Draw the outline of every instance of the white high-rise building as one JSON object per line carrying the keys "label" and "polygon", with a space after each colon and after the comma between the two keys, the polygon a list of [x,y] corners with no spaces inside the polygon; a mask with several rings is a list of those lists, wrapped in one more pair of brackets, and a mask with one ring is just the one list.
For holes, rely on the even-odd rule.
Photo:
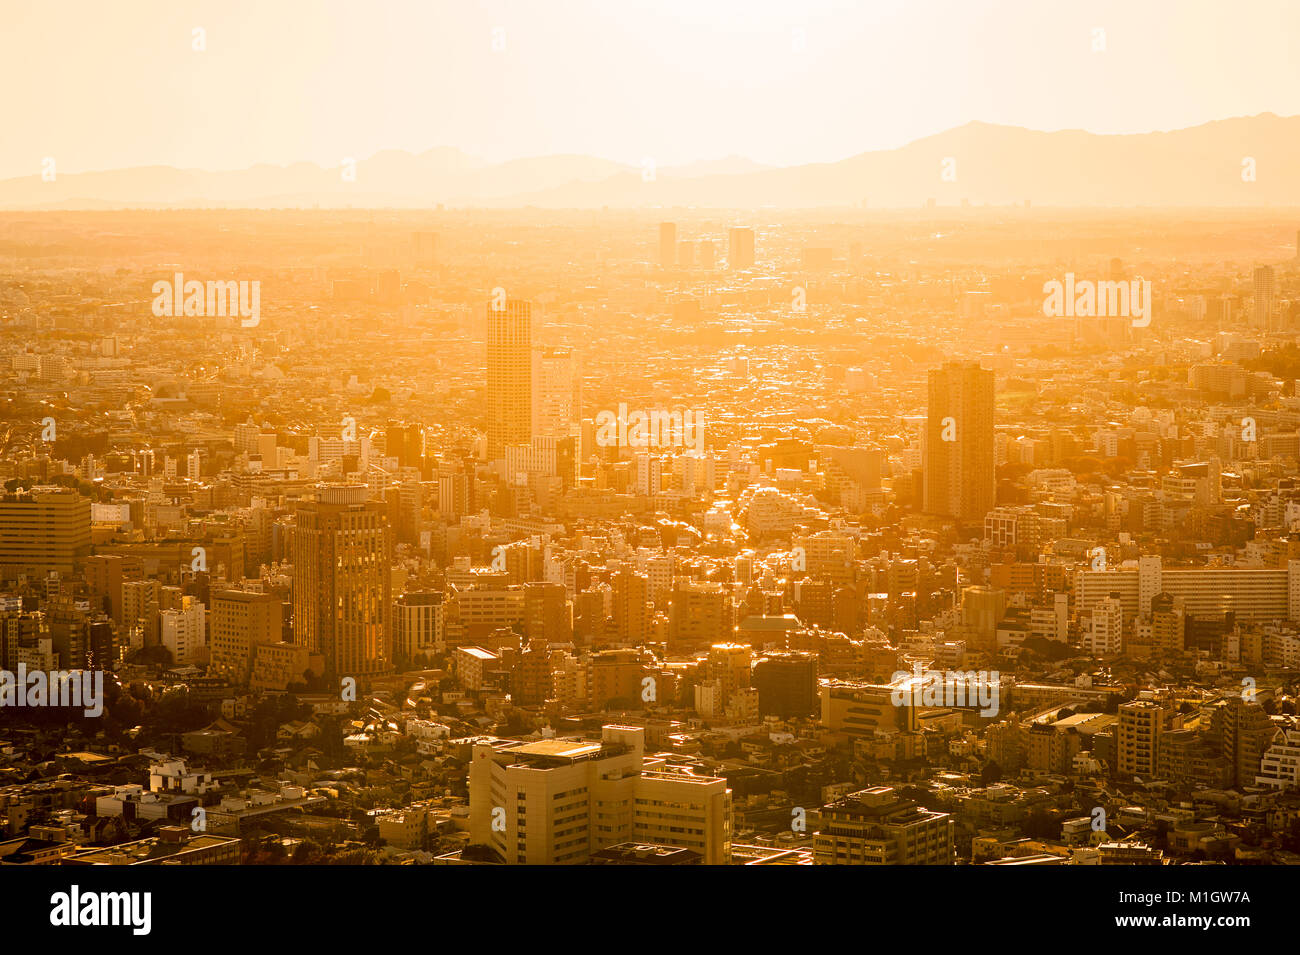
{"label": "white high-rise building", "polygon": [[194,663],[197,651],[206,645],[206,610],[204,605],[192,596],[183,596],[181,609],[165,610],[160,613],[160,638],[163,645],[169,650],[176,665],[184,665]]}
{"label": "white high-rise building", "polygon": [[1100,601],[1092,610],[1089,624],[1082,638],[1084,650],[1094,656],[1114,656],[1122,652],[1123,646],[1122,642],[1124,617],[1122,601],[1116,596],[1108,596]]}

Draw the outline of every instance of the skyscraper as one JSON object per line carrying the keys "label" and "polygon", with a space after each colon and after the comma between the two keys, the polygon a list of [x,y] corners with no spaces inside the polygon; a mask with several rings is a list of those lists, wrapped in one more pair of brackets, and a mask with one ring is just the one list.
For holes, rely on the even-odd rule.
{"label": "skyscraper", "polygon": [[531,436],[532,386],[531,302],[518,300],[489,303],[487,311],[487,447],[489,460],[503,459],[507,445],[528,443]]}
{"label": "skyscraper", "polygon": [[1253,282],[1254,302],[1253,325],[1257,328],[1267,331],[1271,330],[1271,319],[1273,307],[1276,296],[1276,290],[1274,270],[1271,266],[1260,266],[1255,269]]}
{"label": "skyscraper", "polygon": [[324,654],[327,679],[380,674],[390,670],[391,648],[391,561],[392,537],[383,502],[370,501],[367,486],[317,486],[316,500],[299,506],[293,537],[293,565],[294,641],[314,653]]}
{"label": "skyscraper", "polygon": [[984,369],[976,362],[949,362],[930,372],[927,418],[924,451],[924,509],[928,513],[965,520],[981,520],[995,504],[994,423],[994,372]]}
{"label": "skyscraper", "polygon": [[742,270],[753,269],[755,262],[755,235],[753,229],[744,227],[730,228],[729,237],[728,266],[734,270]]}
{"label": "skyscraper", "polygon": [[659,228],[659,257],[660,265],[666,269],[672,268],[676,265],[677,247],[677,228],[674,222],[661,222]]}

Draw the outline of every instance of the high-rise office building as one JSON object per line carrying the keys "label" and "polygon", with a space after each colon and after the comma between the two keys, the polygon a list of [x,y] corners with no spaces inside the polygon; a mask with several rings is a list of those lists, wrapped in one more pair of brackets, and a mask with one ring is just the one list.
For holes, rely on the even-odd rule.
{"label": "high-rise office building", "polygon": [[531,302],[519,300],[508,300],[503,303],[490,302],[487,309],[487,448],[489,460],[495,461],[504,457],[506,447],[513,444],[526,444],[531,437],[532,417],[532,385]]}
{"label": "high-rise office building", "polygon": [[316,500],[300,505],[293,534],[293,564],[294,642],[324,656],[326,677],[377,675],[389,671],[391,655],[391,564],[392,536],[384,503],[369,500],[367,486],[317,486]]}
{"label": "high-rise office building", "polygon": [[[704,666],[704,680],[715,684],[719,692],[719,703],[724,707],[739,690],[751,688],[753,650],[749,645],[726,643],[719,643],[710,647]],[[722,615],[723,630],[726,626],[725,609]],[[674,608],[677,607],[678,592],[674,600]]]}
{"label": "high-rise office building", "polygon": [[76,566],[89,557],[91,541],[91,502],[69,488],[37,486],[29,490],[0,495],[0,580],[13,580],[19,576],[42,577],[53,571],[69,577]]}
{"label": "high-rise office building", "polygon": [[659,257],[660,265],[666,269],[675,267],[677,260],[677,228],[674,222],[661,222],[659,228]]}
{"label": "high-rise office building", "polygon": [[1236,297],[1225,294],[1207,300],[1207,317],[1212,323],[1216,331],[1226,331],[1233,327]]}
{"label": "high-rise office building", "polygon": [[753,229],[744,227],[736,227],[729,230],[728,267],[734,270],[744,270],[753,269],[755,262],[755,234]]}
{"label": "high-rise office building", "polygon": [[750,684],[750,668],[754,658],[753,648],[743,643],[719,643],[709,648],[702,679],[694,685],[695,711],[705,718],[744,715],[754,720],[758,720],[758,693]]}
{"label": "high-rise office building", "polygon": [[924,453],[924,509],[928,513],[969,521],[982,519],[995,504],[994,421],[994,372],[981,368],[978,362],[946,362],[941,369],[930,370]]}

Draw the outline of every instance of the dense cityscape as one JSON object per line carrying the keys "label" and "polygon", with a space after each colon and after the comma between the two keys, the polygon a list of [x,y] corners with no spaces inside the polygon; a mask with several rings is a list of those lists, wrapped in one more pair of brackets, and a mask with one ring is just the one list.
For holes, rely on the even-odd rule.
{"label": "dense cityscape", "polygon": [[[0,11],[0,81],[7,88],[0,163],[0,865],[15,944],[96,952],[102,945],[364,951],[435,944],[470,920],[488,945],[675,943],[683,933],[733,948],[823,944],[1051,947],[1128,935],[1129,945],[1244,944],[1242,929],[1286,930],[1291,890],[1278,866],[1300,866],[1300,118],[1295,0],[1086,0],[652,0],[139,0],[15,3]],[[761,885],[766,905],[730,893]]]}
{"label": "dense cityscape", "polygon": [[1295,864],[1300,861],[1300,349],[1300,238],[1294,218],[1235,212],[1070,213],[1026,204],[896,211],[197,210],[6,213],[0,221],[0,798],[0,865],[301,864],[968,865]]}

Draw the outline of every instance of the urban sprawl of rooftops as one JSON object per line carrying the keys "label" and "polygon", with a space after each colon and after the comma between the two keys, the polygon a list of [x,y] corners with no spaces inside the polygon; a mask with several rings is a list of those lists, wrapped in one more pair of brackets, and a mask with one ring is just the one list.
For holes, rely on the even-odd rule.
{"label": "urban sprawl of rooftops", "polygon": [[1300,347],[1300,272],[1294,223],[1229,212],[1078,213],[1012,208],[881,212],[207,211],[5,214],[0,279],[0,864],[1146,864],[1300,862]]}

